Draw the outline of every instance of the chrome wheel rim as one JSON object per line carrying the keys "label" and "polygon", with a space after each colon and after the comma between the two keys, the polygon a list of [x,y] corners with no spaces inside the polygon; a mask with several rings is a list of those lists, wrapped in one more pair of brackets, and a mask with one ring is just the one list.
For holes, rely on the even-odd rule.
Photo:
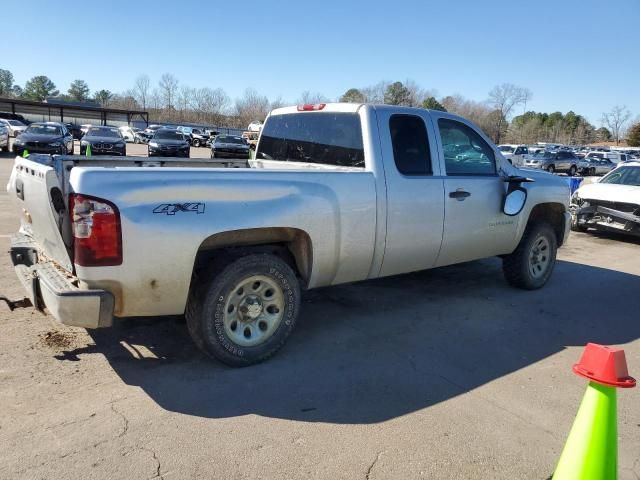
{"label": "chrome wheel rim", "polygon": [[544,236],[538,236],[534,242],[529,257],[529,270],[531,275],[535,278],[540,278],[545,274],[551,262],[551,249],[549,240]]}
{"label": "chrome wheel rim", "polygon": [[228,338],[238,345],[247,347],[259,345],[267,340],[273,335],[280,325],[284,316],[284,293],[278,284],[271,278],[263,275],[255,275],[246,278],[237,283],[228,296],[224,309],[224,329]]}

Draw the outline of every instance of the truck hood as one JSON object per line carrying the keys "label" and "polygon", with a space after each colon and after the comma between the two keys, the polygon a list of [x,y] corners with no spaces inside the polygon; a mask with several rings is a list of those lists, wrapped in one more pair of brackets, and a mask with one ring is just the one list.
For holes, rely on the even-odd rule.
{"label": "truck hood", "polygon": [[578,189],[576,193],[581,199],[594,200],[609,201],[625,203],[640,204],[640,186],[636,186],[612,184],[606,184],[596,183],[583,186]]}

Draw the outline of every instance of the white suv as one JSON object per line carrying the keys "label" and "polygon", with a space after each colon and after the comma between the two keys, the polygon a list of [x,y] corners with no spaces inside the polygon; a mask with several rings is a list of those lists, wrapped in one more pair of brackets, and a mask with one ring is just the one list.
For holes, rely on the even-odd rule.
{"label": "white suv", "polygon": [[529,149],[527,145],[504,144],[498,146],[499,149],[503,156],[513,165],[517,167],[523,166],[524,162],[524,157],[529,154]]}

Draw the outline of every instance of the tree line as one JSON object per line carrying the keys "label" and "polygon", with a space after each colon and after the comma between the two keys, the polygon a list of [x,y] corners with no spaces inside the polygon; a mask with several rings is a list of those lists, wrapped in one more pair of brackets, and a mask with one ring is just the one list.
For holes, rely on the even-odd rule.
{"label": "tree line", "polygon": [[[625,106],[616,106],[602,116],[600,128],[596,128],[584,117],[572,111],[551,113],[527,111],[526,107],[533,95],[527,88],[507,83],[496,86],[488,92],[487,99],[482,101],[468,99],[459,94],[438,97],[435,91],[423,88],[412,80],[394,82],[382,81],[370,86],[348,89],[336,101],[355,103],[379,103],[431,109],[456,113],[476,123],[497,143],[525,143],[544,142],[574,144],[587,144],[596,141],[619,141],[625,137],[631,113]],[[92,93],[86,81],[79,79],[73,81],[66,92],[61,93],[51,79],[44,75],[36,76],[27,81],[23,87],[15,84],[11,71],[0,69],[0,97],[11,97],[42,101],[48,97],[56,97],[79,102],[93,101],[105,107],[147,110],[154,121],[180,123],[199,123],[244,128],[253,120],[263,120],[270,110],[288,104],[281,98],[271,100],[250,87],[240,97],[232,100],[223,89],[206,87],[194,88],[182,83],[171,73],[163,74],[155,86],[148,75],[138,75],[130,89],[118,94],[103,88]],[[332,100],[318,92],[304,91],[294,103],[324,103]],[[628,133],[640,131],[640,120],[629,128]],[[631,143],[636,140],[629,134]]]}

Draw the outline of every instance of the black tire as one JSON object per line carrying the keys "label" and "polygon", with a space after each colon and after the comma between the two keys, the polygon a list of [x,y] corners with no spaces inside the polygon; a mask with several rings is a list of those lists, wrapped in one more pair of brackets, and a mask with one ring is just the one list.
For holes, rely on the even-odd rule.
{"label": "black tire", "polygon": [[211,159],[215,158],[215,152],[214,154],[213,150],[211,150],[210,157]]}
{"label": "black tire", "polygon": [[[294,328],[300,307],[300,287],[297,277],[289,265],[280,258],[270,254],[252,254],[237,259],[211,273],[198,277],[194,277],[194,285],[191,290],[185,316],[189,332],[196,345],[206,354],[228,365],[235,367],[244,367],[264,361],[276,353],[284,344]],[[281,289],[284,307],[280,322],[273,333],[261,343],[251,346],[238,345],[227,333],[224,321],[227,305],[231,295],[236,293],[235,287],[245,279],[258,275],[266,277]]]}
{"label": "black tire", "polygon": [[[533,223],[528,225],[522,238],[515,251],[511,254],[503,257],[503,271],[506,279],[509,284],[515,287],[529,290],[538,289],[544,286],[552,274],[555,265],[557,250],[557,240],[556,235],[552,227],[546,223]],[[544,271],[535,277],[531,272],[530,257],[535,246],[541,237],[544,237],[548,243],[547,255],[550,261]]]}
{"label": "black tire", "polygon": [[555,166],[553,165],[549,165],[546,170],[550,173],[552,173],[552,175],[555,171]]}
{"label": "black tire", "polygon": [[192,146],[197,148],[200,147],[200,140],[198,139],[194,139],[192,142]]}
{"label": "black tire", "polygon": [[596,171],[595,167],[592,167],[590,170],[590,174],[591,176],[595,176],[596,175]]}
{"label": "black tire", "polygon": [[577,169],[578,168],[574,165],[572,165],[569,170],[568,175],[572,177],[576,175]]}

